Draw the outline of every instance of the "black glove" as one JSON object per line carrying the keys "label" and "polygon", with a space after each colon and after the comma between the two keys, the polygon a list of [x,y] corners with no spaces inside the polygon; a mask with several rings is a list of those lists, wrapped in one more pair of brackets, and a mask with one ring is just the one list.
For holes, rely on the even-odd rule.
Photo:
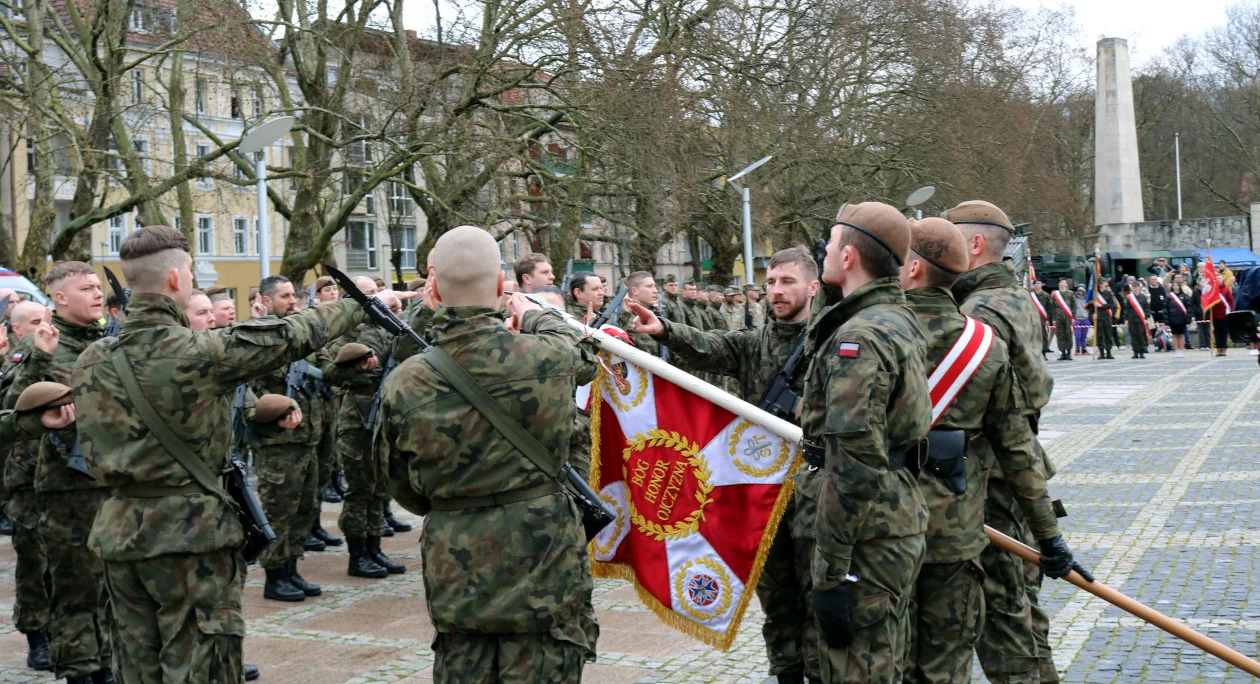
{"label": "black glove", "polygon": [[849,589],[852,582],[844,582],[831,589],[821,590],[816,588],[812,590],[812,600],[819,628],[828,646],[834,649],[845,649],[853,643],[853,632],[850,618],[849,601]]}
{"label": "black glove", "polygon": [[1086,581],[1093,582],[1095,578],[1076,561],[1061,534],[1052,538],[1038,541],[1042,555],[1040,566],[1047,576],[1057,579],[1061,579],[1065,577],[1073,570],[1077,571]]}

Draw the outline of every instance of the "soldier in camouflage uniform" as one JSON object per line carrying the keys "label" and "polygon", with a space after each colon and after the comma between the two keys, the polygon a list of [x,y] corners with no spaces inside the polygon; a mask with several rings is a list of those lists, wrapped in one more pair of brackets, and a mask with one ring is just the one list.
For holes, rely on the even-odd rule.
{"label": "soldier in camouflage uniform", "polygon": [[[240,682],[242,678],[241,643],[246,628],[240,606],[246,566],[239,551],[244,533],[228,500],[204,491],[142,420],[113,363],[114,348],[120,349],[144,396],[181,441],[214,472],[222,470],[229,453],[231,394],[245,380],[310,353],[364,319],[351,304],[324,304],[283,319],[267,317],[197,334],[188,328],[183,310],[191,289],[191,258],[182,234],[166,226],[148,226],[130,235],[120,248],[123,272],[133,292],[119,340],[96,342],[83,355],[72,382],[85,455],[102,483],[115,492],[102,506],[91,531],[90,546],[104,561],[113,612],[118,624],[116,662],[123,682],[190,681]],[[281,420],[301,421],[300,411]]]}
{"label": "soldier in camouflage uniform", "polygon": [[667,319],[673,321],[682,323],[686,323],[686,317],[683,311],[683,303],[679,295],[680,286],[675,276],[671,274],[666,276],[664,280],[662,304]]}
{"label": "soldier in camouflage uniform", "polygon": [[[376,578],[405,573],[405,566],[388,558],[381,549],[382,522],[388,500],[386,467],[372,446],[372,432],[376,427],[368,424],[388,359],[392,339],[379,327],[365,327],[354,344],[362,345],[365,356],[342,358],[348,348],[339,349],[335,362],[322,369],[330,384],[338,388],[339,406],[337,445],[341,462],[346,465],[348,487],[338,525],[347,538],[350,552],[348,571],[349,576]],[[393,291],[384,291],[377,296],[396,314],[402,314],[402,302]]]}
{"label": "soldier in camouflage uniform", "polygon": [[761,300],[761,292],[759,287],[754,284],[747,284],[744,288],[745,300],[742,307],[745,311],[745,320],[748,328],[753,329],[759,328],[766,323],[766,310]]}
{"label": "soldier in camouflage uniform", "polygon": [[[948,211],[945,217],[959,227],[967,241],[970,270],[958,277],[951,289],[963,313],[991,326],[996,337],[1005,343],[1015,381],[1017,405],[1036,434],[1040,411],[1049,400],[1053,384],[1046,362],[1040,355],[1040,316],[1015,276],[1013,269],[1002,261],[1002,254],[1015,230],[1002,209],[983,201],[968,201]],[[994,682],[1054,682],[1058,679],[1048,641],[1049,617],[1037,602],[1043,571],[994,545],[987,546],[981,556],[984,571],[985,618],[982,636],[976,650],[987,678]],[[1031,545],[1036,542],[1016,500],[1014,491],[998,468],[990,472],[986,503],[988,524],[1007,535]],[[1053,465],[1039,442],[1035,446],[1046,480],[1054,475]]]}
{"label": "soldier in camouflage uniform", "polygon": [[[12,542],[17,559],[15,571],[15,599],[13,609],[13,625],[26,637],[28,644],[27,667],[42,671],[51,670],[50,651],[51,638],[47,628],[50,620],[50,577],[48,571],[46,542],[39,528],[39,520],[47,505],[45,496],[34,490],[39,439],[19,442],[4,442],[13,445],[8,451],[3,470],[4,485],[10,497],[7,503],[8,516],[13,525]],[[9,388],[21,364],[35,344],[35,331],[47,321],[52,311],[37,303],[28,301],[19,303],[12,311],[10,322],[13,329],[8,338],[13,342],[11,351],[0,368],[0,393],[5,393],[3,407],[12,409],[18,397],[18,392],[8,393]],[[55,353],[56,345],[48,345],[44,353]]]}
{"label": "soldier in camouflage uniform", "polygon": [[720,310],[728,330],[733,331],[742,331],[746,329],[742,293],[737,287],[727,287],[724,292],[724,300]]}
{"label": "soldier in camouflage uniform", "polygon": [[1100,309],[1093,301],[1087,302],[1086,307],[1089,312],[1095,316],[1095,341],[1099,351],[1099,359],[1115,359],[1111,351],[1115,343],[1116,335],[1114,330],[1112,312],[1116,310],[1118,306],[1115,294],[1111,289],[1110,278],[1103,278],[1099,286],[1099,293],[1104,303]]}
{"label": "soldier in camouflage uniform", "polygon": [[[905,679],[916,682],[966,684],[971,681],[973,650],[980,636],[984,616],[983,571],[979,557],[989,543],[983,528],[986,470],[997,468],[1007,481],[1037,540],[1058,539],[1055,556],[1045,559],[1048,574],[1062,577],[1073,564],[1072,556],[1059,534],[1031,428],[1019,405],[1005,343],[994,337],[991,346],[951,403],[943,405],[929,437],[929,467],[918,475],[918,485],[929,507],[926,555],[916,583],[912,646]],[[926,361],[930,374],[949,356],[967,324],[948,287],[969,267],[966,244],[959,229],[944,219],[930,218],[912,223],[911,251],[900,273],[908,304],[917,317],[927,341]],[[958,430],[966,434],[965,448],[951,453],[943,436]],[[966,364],[970,359],[960,357],[955,363]]]}
{"label": "soldier in camouflage uniform", "polygon": [[[39,445],[35,490],[46,503],[39,524],[47,548],[48,570],[51,578],[49,631],[52,637],[52,663],[56,675],[78,683],[109,669],[110,613],[104,585],[104,569],[100,558],[88,548],[88,535],[101,505],[109,493],[104,482],[69,467],[79,439],[74,427],[47,433]],[[60,334],[56,351],[51,355],[37,348],[32,349],[16,374],[9,392],[20,393],[35,382],[50,381],[68,385],[81,351],[104,334],[99,322],[104,304],[99,279],[90,265],[80,262],[61,262],[50,269],[47,279],[56,309],[52,322]]]}
{"label": "soldier in camouflage uniform", "polygon": [[[658,304],[658,293],[655,282],[651,274],[646,271],[638,271],[627,276],[624,282],[628,290],[624,301],[627,305],[632,302],[652,311],[656,311]],[[632,332],[631,325],[636,316],[626,305],[619,315],[617,321],[617,326],[628,333],[635,347],[655,356],[659,356],[660,352],[658,343],[650,335]]]}
{"label": "soldier in camouflage uniform", "polygon": [[596,274],[589,272],[576,272],[570,277],[569,286],[569,292],[566,293],[567,311],[572,315],[580,320],[584,319],[588,314],[598,314],[603,305],[603,286]]}
{"label": "soldier in camouflage uniform", "polygon": [[[1056,341],[1060,354],[1058,361],[1072,361],[1074,316],[1069,313],[1075,311],[1075,294],[1070,291],[1068,280],[1064,278],[1059,281],[1057,297],[1051,295],[1052,305],[1048,309],[1051,319],[1055,328]],[[1066,312],[1058,303],[1057,298],[1061,298],[1067,308]]]}
{"label": "soldier in camouflage uniform", "polygon": [[[321,432],[316,452],[318,464],[318,478],[321,485],[321,500],[330,503],[341,502],[345,490],[342,486],[339,452],[336,448],[338,429],[338,402],[335,398],[322,402],[323,411]],[[310,535],[305,545],[306,550],[322,550],[328,546],[337,547],[343,544],[344,540],[324,530],[318,509],[311,524]],[[313,283],[315,304],[335,300],[339,297],[339,290],[330,276],[322,276]],[[372,282],[371,294],[376,292],[376,285]],[[330,355],[336,354],[330,348]],[[317,501],[317,509],[321,507]]]}
{"label": "soldier in camouflage uniform", "polygon": [[912,588],[924,555],[927,509],[914,479],[920,444],[932,422],[924,360],[924,340],[916,319],[905,307],[905,296],[897,277],[909,246],[909,224],[896,208],[870,202],[845,205],[830,235],[822,279],[846,293],[841,300],[823,310],[807,331],[807,349],[812,360],[806,379],[801,422],[804,438],[802,452],[809,464],[819,469],[818,513],[815,521],[812,599],[823,643],[820,673],[824,682],[900,681],[907,652]]}
{"label": "soldier in camouflage uniform", "polygon": [[707,305],[704,313],[709,317],[710,330],[730,331],[730,327],[723,313],[724,297],[723,289],[717,286],[709,286],[707,297]]}
{"label": "soldier in camouflage uniform", "polygon": [[[1048,316],[1052,315],[1053,308],[1057,308],[1051,299],[1051,295],[1044,291],[1044,286],[1041,280],[1033,281],[1033,287],[1032,294]],[[1049,320],[1043,320],[1041,325],[1042,339],[1042,354],[1043,358],[1050,352],[1049,341]]]}
{"label": "soldier in camouflage uniform", "polygon": [[[1127,325],[1128,339],[1133,352],[1132,359],[1144,359],[1147,351],[1148,337],[1147,321],[1152,319],[1152,314],[1149,309],[1149,296],[1135,283],[1138,281],[1131,281],[1121,288],[1119,299],[1123,319]],[[1129,299],[1130,295],[1138,302],[1136,308]]]}
{"label": "soldier in camouflage uniform", "polygon": [[[325,347],[294,363],[305,362],[307,369],[291,388],[286,382],[294,365],[278,367],[249,379],[255,395],[280,394],[296,399],[305,419],[298,428],[259,437],[261,444],[255,448],[255,470],[258,475],[258,495],[277,538],[257,559],[266,572],[265,599],[294,602],[322,594],[321,588],[306,581],[298,572],[297,563],[302,557],[312,521],[319,512],[319,499],[324,483],[319,482],[319,465],[316,451],[323,428],[325,400],[315,383],[319,370],[333,361]],[[259,292],[269,314],[257,320],[275,324],[295,312],[297,304],[293,284],[283,276],[272,276],[261,282]]]}
{"label": "soldier in camouflage uniform", "polygon": [[[738,395],[751,404],[759,403],[798,345],[803,344],[809,313],[809,301],[818,289],[816,264],[806,248],[798,247],[779,251],[772,256],[767,271],[767,284],[777,320],[753,330],[723,333],[702,331],[675,321],[660,321],[642,308],[635,309],[638,318],[634,325],[638,332],[651,334],[670,350],[681,369],[733,374],[738,384]],[[817,681],[820,675],[819,639],[810,599],[813,541],[812,530],[817,508],[816,496],[819,480],[814,469],[801,468],[796,471],[794,489],[755,588],[765,615],[763,630],[770,666],[771,680],[782,684],[799,684],[806,679]],[[798,397],[803,393],[805,364],[802,360],[788,384]],[[794,422],[794,415],[779,416]]]}
{"label": "soldier in camouflage uniform", "polygon": [[[488,392],[501,410],[522,425],[555,456],[539,470],[435,371],[428,353],[403,362],[387,381],[381,410],[380,447],[389,451],[391,494],[408,510],[426,516],[421,538],[427,607],[436,630],[434,680],[440,684],[512,681],[579,682],[586,657],[596,650],[581,620],[593,583],[581,548],[586,543],[576,507],[555,479],[566,456],[574,409],[573,386],[594,380],[596,341],[573,332],[556,314],[545,312],[522,295],[511,296],[508,306],[509,323],[525,334],[513,335],[504,324],[504,314],[492,308],[504,291],[496,242],[481,228],[459,227],[438,238],[429,282],[442,304],[433,317],[434,340]],[[507,494],[512,503],[498,503],[492,498]]]}
{"label": "soldier in camouflage uniform", "polygon": [[703,330],[707,330],[706,322],[700,311],[701,304],[700,299],[700,293],[694,280],[687,280],[683,285],[680,292],[680,298],[683,305],[684,322],[691,327]]}

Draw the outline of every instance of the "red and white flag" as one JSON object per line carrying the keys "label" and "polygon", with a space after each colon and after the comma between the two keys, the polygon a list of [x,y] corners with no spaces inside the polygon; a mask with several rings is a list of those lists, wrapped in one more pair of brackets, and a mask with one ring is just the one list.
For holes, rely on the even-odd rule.
{"label": "red and white flag", "polygon": [[1229,306],[1222,296],[1217,280],[1217,274],[1210,256],[1205,259],[1204,277],[1202,279],[1201,307],[1205,315],[1213,306],[1220,304],[1226,308],[1226,312],[1229,313]]}
{"label": "red and white flag", "polygon": [[602,351],[603,362],[591,393],[592,486],[617,513],[617,519],[591,541],[594,575],[632,580],[641,599],[663,622],[724,651],[734,639],[791,493],[790,475],[799,464],[797,445],[617,356]]}

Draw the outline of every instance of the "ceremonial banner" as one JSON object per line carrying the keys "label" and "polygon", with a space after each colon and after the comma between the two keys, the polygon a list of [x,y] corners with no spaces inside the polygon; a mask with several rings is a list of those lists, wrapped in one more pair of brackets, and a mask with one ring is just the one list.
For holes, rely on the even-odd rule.
{"label": "ceremonial banner", "polygon": [[1229,310],[1228,305],[1222,297],[1220,291],[1217,281],[1217,273],[1215,269],[1210,254],[1205,260],[1204,276],[1202,279],[1201,308],[1205,315],[1213,306],[1220,304],[1225,307],[1228,314]]}
{"label": "ceremonial banner", "polygon": [[730,647],[757,582],[791,491],[791,476],[799,462],[796,444],[605,350],[598,377],[588,395],[580,392],[579,403],[590,397],[592,448],[592,486],[617,513],[616,520],[591,541],[594,575],[632,580],[641,599],[663,622],[723,651]]}

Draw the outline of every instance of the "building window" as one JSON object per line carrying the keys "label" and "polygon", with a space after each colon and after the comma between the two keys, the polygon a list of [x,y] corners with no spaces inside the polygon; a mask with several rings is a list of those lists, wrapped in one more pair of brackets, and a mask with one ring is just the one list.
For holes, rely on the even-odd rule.
{"label": "building window", "polygon": [[142,72],[138,69],[132,70],[132,99],[133,105],[139,105],[143,100],[143,89],[144,85]]}
{"label": "building window", "polygon": [[122,242],[126,236],[126,215],[118,215],[109,219],[108,224],[108,244],[109,254],[114,255],[118,254]]}
{"label": "building window", "polygon": [[[195,159],[201,160],[210,154],[210,144],[200,142],[195,144]],[[197,188],[203,190],[213,190],[214,182],[212,178],[206,177],[197,178],[196,184]]]}
{"label": "building window", "polygon": [[256,120],[262,118],[263,108],[263,100],[261,90],[255,87],[252,91],[252,98],[253,116]]}
{"label": "building window", "polygon": [[391,181],[388,186],[391,216],[396,218],[401,217],[411,217],[414,213],[414,207],[406,186],[401,183]]}
{"label": "building window", "polygon": [[27,173],[32,175],[35,171],[36,159],[36,148],[34,139],[31,137],[26,137],[26,151]]}
{"label": "building window", "polygon": [[150,172],[150,164],[151,160],[150,149],[150,143],[148,139],[137,138],[133,138],[132,143],[133,149],[137,156],[139,158],[146,173]]}
{"label": "building window", "polygon": [[347,223],[347,245],[346,264],[348,269],[355,270],[374,270],[378,269],[377,252],[377,238],[374,222],[355,221]]}
{"label": "building window", "polygon": [[212,216],[204,215],[197,216],[197,246],[199,254],[212,255],[215,253],[214,229]]}
{"label": "building window", "polygon": [[233,218],[233,242],[234,254],[237,256],[245,256],[249,254],[249,219],[246,217],[238,216]]}
{"label": "building window", "polygon": [[199,77],[195,79],[195,109],[197,114],[207,114],[207,88],[205,79]]}
{"label": "building window", "polygon": [[152,32],[153,13],[151,9],[141,5],[137,5],[132,10],[129,16],[128,26],[130,31],[134,33],[147,34]]}
{"label": "building window", "polygon": [[403,270],[412,270],[416,269],[415,246],[416,248],[416,227],[408,225],[399,226],[397,237],[400,256],[400,265]]}
{"label": "building window", "polygon": [[242,119],[242,113],[240,103],[240,99],[237,94],[233,93],[230,99],[230,115],[232,119]]}

